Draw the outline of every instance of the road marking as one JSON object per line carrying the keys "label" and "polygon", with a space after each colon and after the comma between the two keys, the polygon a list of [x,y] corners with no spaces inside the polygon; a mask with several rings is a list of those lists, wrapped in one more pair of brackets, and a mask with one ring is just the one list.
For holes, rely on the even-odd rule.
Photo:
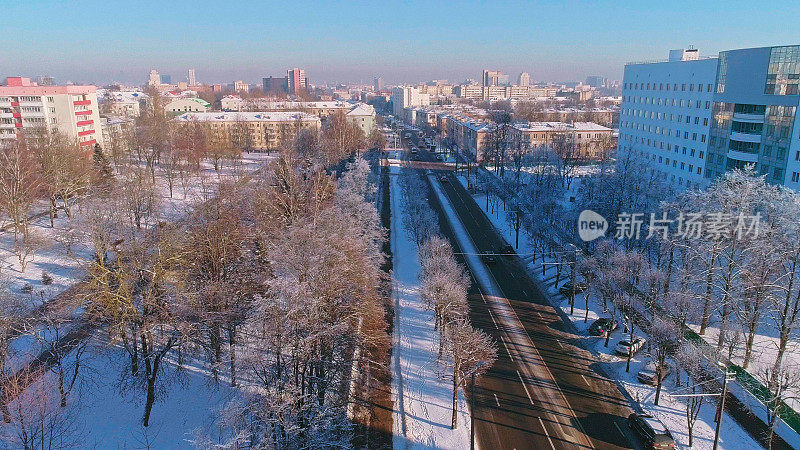
{"label": "road marking", "polygon": [[553,442],[548,432],[547,431],[543,421],[542,420],[541,417],[538,418],[545,434],[551,446],[551,450],[555,450],[555,447]]}
{"label": "road marking", "polygon": [[619,426],[616,422],[613,422],[615,427],[616,427],[619,432],[621,436],[625,437],[625,435]]}
{"label": "road marking", "polygon": [[505,342],[506,341],[502,340],[501,341],[504,347],[512,362],[514,361],[514,359],[507,347]]}
{"label": "road marking", "polygon": [[497,395],[496,394],[496,393],[493,393],[494,398],[496,402],[496,404],[499,409],[500,405]]}
{"label": "road marking", "polygon": [[527,396],[528,396],[529,400],[532,405],[534,405],[534,403],[526,385],[520,374],[519,370],[516,371],[519,377]]}
{"label": "road marking", "polygon": [[581,376],[584,381],[587,385],[591,387],[590,383],[588,381],[582,373]]}

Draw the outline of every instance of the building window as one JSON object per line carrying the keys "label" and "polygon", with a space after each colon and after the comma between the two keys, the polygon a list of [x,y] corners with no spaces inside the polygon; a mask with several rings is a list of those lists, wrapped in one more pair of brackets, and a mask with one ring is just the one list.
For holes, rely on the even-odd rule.
{"label": "building window", "polygon": [[800,174],[797,173],[799,172],[792,172],[791,181],[796,183],[797,182],[800,180]]}

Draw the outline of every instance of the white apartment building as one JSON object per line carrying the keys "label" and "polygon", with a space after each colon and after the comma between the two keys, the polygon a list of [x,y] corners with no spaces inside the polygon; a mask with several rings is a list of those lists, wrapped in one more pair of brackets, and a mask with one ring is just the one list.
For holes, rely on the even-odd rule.
{"label": "white apartment building", "polygon": [[618,146],[618,151],[631,151],[640,157],[648,159],[654,170],[658,171],[667,181],[679,186],[697,188],[707,184],[704,171],[711,125],[715,81],[717,70],[717,58],[699,58],[696,51],[671,51],[669,60],[656,62],[634,63],[625,65]]}
{"label": "white apartment building", "polygon": [[77,140],[81,146],[90,148],[95,144],[104,145],[100,124],[99,111],[95,86],[40,86],[23,77],[7,77],[5,85],[0,86],[0,142],[16,138],[17,134],[27,129],[48,127],[52,130],[57,130]]}
{"label": "white apartment building", "polygon": [[800,45],[729,50],[720,52],[717,58],[700,58],[695,50],[671,50],[669,61],[626,64],[620,120],[619,149],[632,151],[645,158],[670,182],[682,187],[700,187],[729,170],[751,166],[769,182],[800,190],[800,138],[797,109],[800,104]]}
{"label": "white apartment building", "polygon": [[426,106],[430,104],[430,99],[429,94],[421,94],[417,88],[405,86],[407,87],[394,87],[392,93],[393,113],[398,118],[402,117],[404,113],[404,109],[420,106]]}

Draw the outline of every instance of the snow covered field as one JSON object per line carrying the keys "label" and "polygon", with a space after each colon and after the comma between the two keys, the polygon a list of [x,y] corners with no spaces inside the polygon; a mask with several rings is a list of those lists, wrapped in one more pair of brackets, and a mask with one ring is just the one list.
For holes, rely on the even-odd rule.
{"label": "snow covered field", "polygon": [[[627,336],[618,330],[612,336],[608,348],[604,347],[604,339],[598,337],[588,348],[596,356],[606,370],[631,397],[638,400],[643,408],[662,421],[672,432],[680,448],[687,448],[688,440],[684,401],[669,395],[683,389],[676,385],[674,373],[665,379],[659,406],[654,406],[655,387],[641,384],[636,379],[636,373],[645,365],[649,358],[644,348],[632,360],[630,372],[626,373],[626,360],[613,354],[614,345]],[[603,305],[590,297],[588,320],[585,324],[583,319],[586,315],[584,293],[576,296],[574,312],[571,316],[568,299],[558,293],[555,283],[556,269],[555,265],[546,265],[544,278],[540,259],[537,257],[536,262],[529,264],[529,269],[539,279],[540,285],[547,293],[554,304],[561,307],[564,312],[571,320],[579,332],[585,333],[592,321],[602,316]],[[760,448],[759,444],[726,413],[722,423],[720,442],[720,448],[729,449],[743,449]],[[714,417],[716,404],[712,401],[705,401],[694,429],[694,449],[712,448],[715,424]],[[478,194],[473,196],[480,208],[485,211],[495,227],[504,237],[506,241],[513,245],[515,241],[515,232],[501,206],[492,213],[490,204],[489,212],[485,210],[485,195]],[[520,230],[519,247],[516,252],[523,258],[534,253],[523,230]],[[560,283],[564,283],[567,270],[563,270]],[[466,179],[459,177],[462,184],[466,186]],[[555,262],[545,259],[549,263]]]}
{"label": "snow covered field", "polygon": [[[48,300],[62,292],[83,276],[83,266],[92,253],[86,233],[85,216],[87,206],[79,201],[73,208],[74,217],[69,220],[61,209],[51,228],[49,217],[46,213],[32,221],[30,225],[31,231],[40,236],[43,242],[42,248],[36,252],[24,272],[13,250],[14,238],[12,231],[0,231],[0,288],[4,283],[11,293],[34,305]],[[224,164],[217,172],[210,161],[203,162],[201,172],[190,177],[185,184],[176,180],[171,198],[167,182],[157,169],[156,182],[160,198],[161,216],[169,220],[175,220],[184,215],[191,206],[207,197],[222,180],[231,179],[258,169],[264,162],[273,157],[263,153],[243,153],[242,158],[236,165]],[[69,253],[64,242],[68,235],[75,237]],[[43,271],[52,277],[52,282],[49,286],[42,283]],[[47,204],[42,201],[33,212],[47,212]],[[30,285],[30,293],[21,292],[26,285]]]}
{"label": "snow covered field", "polygon": [[[144,386],[131,385],[130,380],[122,381],[119,374],[125,372],[130,363],[129,357],[120,347],[108,346],[104,333],[99,333],[89,343],[81,359],[81,371],[66,407],[60,408],[54,401],[58,395],[57,378],[54,373],[48,372],[26,390],[25,394],[8,405],[14,416],[19,410],[33,418],[35,424],[37,413],[48,414],[47,423],[58,422],[52,428],[67,448],[138,448],[171,449],[195,448],[190,441],[213,430],[215,415],[234,392],[224,380],[217,385],[208,374],[194,370],[190,365],[179,372],[174,364],[166,364],[158,379],[160,385],[152,411],[150,427],[142,427],[145,395]],[[21,432],[16,419],[12,425],[0,425],[4,442],[15,442],[15,436]],[[71,365],[76,355],[74,351],[66,360]]]}
{"label": "snow covered field", "polygon": [[459,393],[459,426],[454,430],[450,429],[452,393],[451,381],[439,379],[440,369],[437,359],[437,337],[433,312],[425,308],[419,293],[419,277],[420,267],[416,244],[410,240],[402,225],[402,199],[397,175],[402,168],[391,167],[391,241],[393,260],[393,276],[395,311],[392,390],[394,399],[394,449],[416,448],[459,449],[469,448],[469,413],[463,393]]}

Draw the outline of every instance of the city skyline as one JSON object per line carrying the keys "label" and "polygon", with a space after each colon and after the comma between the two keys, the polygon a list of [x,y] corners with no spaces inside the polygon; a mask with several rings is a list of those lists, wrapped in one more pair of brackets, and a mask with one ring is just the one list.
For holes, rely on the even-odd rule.
{"label": "city skyline", "polygon": [[[714,3],[697,5],[686,2],[663,4],[644,2],[623,7],[599,6],[585,2],[488,5],[465,2],[462,8],[417,3],[379,8],[357,2],[333,5],[304,3],[294,9],[266,8],[263,15],[244,8],[219,9],[210,2],[200,1],[190,9],[144,1],[136,10],[121,2],[88,2],[79,10],[64,10],[50,3],[13,1],[3,7],[18,20],[4,25],[8,36],[0,50],[0,60],[4,60],[3,76],[52,76],[61,82],[142,84],[152,68],[182,81],[188,68],[196,69],[198,82],[212,83],[241,80],[257,84],[263,77],[282,73],[288,67],[304,67],[313,83],[362,82],[369,85],[379,75],[389,84],[410,83],[443,78],[457,83],[467,78],[478,79],[483,69],[500,69],[514,80],[520,72],[529,72],[532,81],[581,81],[591,74],[620,80],[625,62],[663,58],[669,49],[695,46],[703,55],[716,55],[720,50],[791,44],[791,21],[800,6],[782,1],[769,10],[744,3]],[[486,8],[514,10],[513,21],[486,20]],[[73,23],[91,23],[89,30],[75,27]],[[58,24],[45,18],[59,16]],[[746,37],[738,32],[748,28]],[[770,13],[781,9],[781,16]]]}

